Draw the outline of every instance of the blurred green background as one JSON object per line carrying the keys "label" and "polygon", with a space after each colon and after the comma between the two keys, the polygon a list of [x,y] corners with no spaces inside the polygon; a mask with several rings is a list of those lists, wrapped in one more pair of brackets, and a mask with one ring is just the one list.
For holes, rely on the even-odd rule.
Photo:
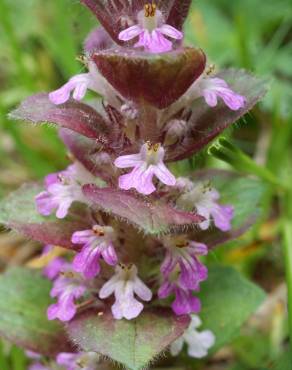
{"label": "blurred green background", "polygon": [[[66,165],[66,152],[53,127],[37,127],[7,120],[7,113],[25,97],[39,91],[50,91],[59,86],[74,74],[81,72],[83,67],[76,59],[82,52],[82,43],[86,35],[97,23],[93,15],[76,0],[0,0],[0,198],[27,180],[39,178]],[[247,69],[257,75],[270,80],[270,90],[264,101],[228,134],[236,145],[249,155],[259,164],[269,169],[275,176],[288,184],[292,184],[291,160],[292,122],[292,0],[193,0],[192,10],[186,24],[186,42],[202,47],[208,55],[210,63],[215,63],[218,69],[230,66]],[[265,197],[265,214],[255,228],[235,243],[230,243],[213,253],[210,258],[236,267],[263,287],[269,295],[264,308],[249,321],[233,344],[205,362],[191,365],[192,369],[221,370],[259,370],[270,369],[287,370],[292,369],[292,360],[288,350],[288,327],[286,314],[285,257],[291,238],[292,199],[290,191],[284,192],[272,185]],[[27,368],[26,360],[21,350],[2,342],[0,349],[0,370],[23,370]],[[4,268],[9,263],[22,263],[17,247],[22,241],[0,233],[0,267]],[[204,153],[194,160],[195,165],[202,163],[218,167],[227,166]],[[287,269],[292,268],[287,261]]]}

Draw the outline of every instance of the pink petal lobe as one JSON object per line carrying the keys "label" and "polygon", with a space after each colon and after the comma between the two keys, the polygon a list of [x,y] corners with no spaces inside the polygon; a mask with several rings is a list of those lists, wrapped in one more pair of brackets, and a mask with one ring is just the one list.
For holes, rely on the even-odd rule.
{"label": "pink petal lobe", "polygon": [[175,28],[169,25],[165,24],[158,28],[159,31],[165,35],[174,39],[182,39],[183,37],[183,33],[179,31]]}
{"label": "pink petal lobe", "polygon": [[137,25],[133,25],[135,26],[132,26],[119,33],[119,37],[118,35],[119,40],[126,41],[132,40],[134,38],[140,35],[143,31],[141,27]]}

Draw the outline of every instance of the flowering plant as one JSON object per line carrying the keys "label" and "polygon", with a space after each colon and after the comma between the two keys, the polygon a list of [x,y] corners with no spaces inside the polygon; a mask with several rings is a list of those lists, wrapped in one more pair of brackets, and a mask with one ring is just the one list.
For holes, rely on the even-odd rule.
{"label": "flowering plant", "polygon": [[[89,370],[112,366],[98,355],[104,355],[134,370],[143,368],[169,347],[172,356],[178,356],[186,342],[189,357],[205,357],[212,346],[214,351],[227,342],[262,299],[262,292],[229,269],[213,266],[207,270],[208,255],[213,248],[242,234],[255,222],[263,186],[260,181],[231,172],[215,170],[202,170],[182,176],[174,163],[190,158],[204,148],[225,129],[249,111],[265,93],[265,84],[245,71],[230,69],[216,74],[202,49],[184,46],[182,29],[190,4],[189,0],[161,0],[156,2],[120,0],[81,0],[100,20],[101,26],[92,32],[85,41],[82,61],[89,72],[74,76],[58,90],[29,97],[10,115],[15,119],[25,120],[36,124],[46,122],[58,125],[60,134],[71,155],[72,164],[61,172],[47,175],[43,184],[26,184],[1,204],[1,223],[45,245],[42,260],[46,261],[42,276],[27,269],[12,270],[1,280],[21,289],[15,305],[22,305],[20,327],[8,331],[0,325],[0,332],[9,339],[34,352],[32,369],[47,369],[57,365],[70,370],[81,368]],[[227,285],[231,282],[252,297],[249,302]],[[101,96],[83,103],[88,89]],[[234,313],[232,305],[236,300],[242,311]],[[208,330],[198,331],[201,321],[199,314]],[[31,300],[33,304],[27,312],[24,304]],[[237,317],[233,324],[228,323],[229,315]],[[30,288],[34,290],[35,297],[29,297]],[[219,309],[218,316],[209,312]],[[218,291],[223,293],[218,303]]]}

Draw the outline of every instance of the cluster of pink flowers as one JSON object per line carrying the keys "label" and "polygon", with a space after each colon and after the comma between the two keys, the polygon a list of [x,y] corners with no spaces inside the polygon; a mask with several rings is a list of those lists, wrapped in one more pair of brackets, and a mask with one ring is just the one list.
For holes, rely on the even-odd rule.
{"label": "cluster of pink flowers", "polygon": [[[131,319],[138,317],[144,306],[136,297],[145,302],[152,300],[152,292],[138,276],[137,266],[131,262],[125,264],[117,247],[118,231],[110,224],[93,224],[91,228],[74,232],[71,239],[72,244],[80,248],[71,264],[56,258],[51,267],[55,272],[60,267],[61,276],[46,273],[48,277],[53,278],[54,284],[51,295],[59,301],[48,308],[48,319],[71,320],[76,312],[76,301],[89,292],[89,280],[97,279],[101,270],[101,261],[114,268],[114,275],[99,289],[99,298],[103,300],[114,294],[115,302],[112,306],[113,317]],[[233,212],[232,206],[223,206],[218,203],[220,197],[218,191],[203,183],[194,183],[185,177],[177,179],[165,165],[165,149],[162,143],[153,143],[149,140],[141,144],[139,153],[122,155],[115,158],[111,156],[113,170],[132,168],[131,172],[119,175],[118,188],[125,190],[135,189],[138,193],[148,196],[155,193],[158,187],[155,177],[165,186],[164,193],[171,193],[174,188],[177,194],[176,205],[182,209],[194,210],[205,219],[198,226],[203,230],[208,229],[212,223],[222,231],[230,231]],[[159,239],[159,243],[165,250],[165,257],[161,264],[161,276],[157,278],[162,282],[157,295],[162,299],[174,294],[175,299],[172,305],[173,311],[179,315],[200,311],[200,300],[192,294],[199,291],[200,283],[207,278],[207,269],[198,258],[208,253],[208,246],[191,239],[185,234],[165,236]],[[61,219],[66,217],[72,204],[76,201],[90,205],[82,190],[82,186],[96,181],[95,177],[78,161],[64,171],[48,176],[45,181],[46,189],[35,198],[38,211],[45,216],[55,213],[56,217]],[[163,15],[155,4],[146,4],[143,10],[139,11],[137,15],[138,24],[133,25],[119,33],[118,38],[122,41],[129,41],[138,37],[135,48],[142,48],[149,53],[161,53],[171,51],[174,45],[168,38],[179,40],[183,39],[183,33],[172,26],[164,23]],[[216,106],[220,97],[231,110],[235,111],[245,106],[245,98],[232,90],[223,79],[209,77],[208,73],[194,82],[182,99],[194,100],[203,97],[210,107]],[[91,66],[89,72],[75,76],[61,88],[49,94],[49,98],[54,105],[65,104],[70,98],[71,92],[74,100],[84,99],[87,89],[103,94],[105,90],[105,83],[96,69]],[[121,114],[126,112],[124,103],[121,107]]]}
{"label": "cluster of pink flowers", "polygon": [[[232,221],[236,211],[212,184],[212,174],[199,172],[186,177],[177,177],[177,168],[170,163],[190,158],[208,144],[226,128],[249,110],[261,96],[261,88],[256,89],[258,81],[243,71],[228,70],[217,75],[207,64],[205,55],[202,49],[183,46],[183,25],[190,2],[184,0],[184,9],[179,8],[180,1],[160,1],[159,8],[154,2],[141,6],[141,2],[128,2],[129,14],[124,13],[127,8],[122,0],[110,2],[110,9],[106,9],[100,0],[81,0],[99,19],[101,26],[90,34],[86,40],[83,60],[88,71],[73,77],[60,88],[48,94],[39,94],[29,98],[12,113],[12,117],[37,123],[48,122],[57,124],[60,128],[60,135],[71,155],[72,163],[66,170],[46,176],[43,190],[35,196],[36,209],[43,222],[22,226],[20,231],[46,245],[44,253],[48,253],[54,244],[66,248],[63,256],[54,258],[44,269],[43,274],[52,281],[51,297],[56,301],[48,307],[48,319],[69,322],[82,310],[98,306],[101,311],[110,307],[114,319],[132,320],[141,314],[145,306],[170,306],[176,315],[188,315],[200,312],[201,304],[198,295],[201,285],[208,276],[208,270],[204,263],[210,248],[224,240],[234,237]],[[191,347],[190,352],[201,358],[214,341],[214,337],[208,332],[192,334],[201,322],[194,318],[189,331],[173,346],[173,353],[178,353],[185,341]],[[75,369],[76,359],[80,354],[60,354],[56,362],[70,370]],[[89,103],[82,102],[88,89],[102,96]],[[248,227],[248,222],[236,230],[237,236]],[[83,369],[91,370],[90,364]]]}
{"label": "cluster of pink flowers", "polygon": [[[120,257],[123,253],[116,248],[116,242],[118,238],[118,231],[109,225],[92,224],[91,229],[79,230],[72,234],[71,242],[80,248],[71,263],[59,257],[55,258],[45,269],[44,274],[53,281],[52,297],[57,298],[58,302],[50,306],[48,310],[48,316],[50,320],[57,318],[62,321],[67,321],[73,318],[77,311],[75,302],[88,293],[89,287],[88,281],[97,279],[101,271],[101,261],[114,268],[114,275],[99,289],[99,299],[105,299],[114,294],[115,302],[112,306],[113,316],[117,319],[133,319],[141,313],[144,305],[134,297],[147,302],[152,299],[152,292],[138,276],[137,267],[131,263],[125,264]],[[159,145],[153,146],[147,143],[142,146],[141,154],[123,156],[115,159],[115,166],[124,167],[136,166],[130,174],[122,175],[119,180],[119,186],[123,189],[134,188],[148,194],[155,191],[152,179],[154,172],[165,185],[175,187],[179,195],[176,200],[176,204],[182,209],[194,209],[205,218],[198,226],[203,230],[209,229],[211,222],[222,231],[230,231],[233,214],[233,207],[219,205],[219,193],[207,184],[198,183],[194,185],[188,178],[175,178],[166,167],[162,161],[164,151]],[[200,312],[200,300],[192,294],[199,291],[200,283],[207,278],[207,269],[198,258],[208,253],[207,245],[189,239],[188,235],[181,234],[159,237],[159,242],[166,252],[160,268],[161,276],[156,278],[162,281],[157,295],[162,299],[174,294],[175,298],[172,307],[174,312],[179,315]],[[75,202],[87,202],[82,192],[82,185],[85,179],[93,181],[94,179],[80,163],[75,163],[66,170],[58,174],[49,175],[46,179],[46,191],[36,197],[37,210],[46,216],[54,211],[59,218],[66,217],[71,205]]]}

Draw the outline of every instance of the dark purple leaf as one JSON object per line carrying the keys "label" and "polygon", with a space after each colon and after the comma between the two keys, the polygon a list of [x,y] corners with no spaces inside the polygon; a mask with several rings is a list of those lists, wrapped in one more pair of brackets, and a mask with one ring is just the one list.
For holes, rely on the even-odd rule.
{"label": "dark purple leaf", "polygon": [[56,105],[50,102],[47,94],[42,93],[30,97],[23,101],[19,107],[10,114],[11,119],[23,120],[35,123],[52,123],[62,127],[64,127],[77,132],[89,138],[97,138],[108,132],[108,126],[103,117],[93,108],[83,103],[73,100],[61,105]]}
{"label": "dark purple leaf", "polygon": [[192,114],[188,122],[188,129],[183,139],[178,143],[168,148],[167,157],[167,161],[175,161],[185,159],[198,152],[217,136],[225,129],[235,122],[246,113],[264,96],[267,91],[266,82],[256,78],[241,70],[230,69],[223,72],[217,76],[227,81],[231,88],[236,92],[246,97],[247,101],[245,107],[237,111],[232,111],[220,100],[219,104],[213,108],[209,107],[202,98],[195,101],[192,106]]}
{"label": "dark purple leaf", "polygon": [[50,244],[72,249],[76,249],[76,245],[71,244],[71,236],[76,231],[90,228],[92,225],[90,216],[82,206],[73,206],[65,220],[59,220],[54,217],[44,217],[38,214],[35,205],[35,196],[43,190],[42,186],[35,184],[27,184],[11,194],[0,202],[0,223],[44,244]]}
{"label": "dark purple leaf", "polygon": [[188,14],[192,1],[190,0],[174,0],[170,11],[166,20],[166,24],[170,24],[171,25],[177,29],[181,30],[183,26],[185,20]]}
{"label": "dark purple leaf", "polygon": [[82,163],[84,167],[94,175],[109,183],[113,180],[109,174],[100,164],[97,157],[101,147],[97,143],[96,141],[85,137],[67,129],[62,129],[59,133],[61,138],[69,150],[78,161]]}
{"label": "dark purple leaf", "polygon": [[153,55],[140,52],[128,52],[122,51],[116,52],[110,51],[100,52],[93,55],[93,59],[102,75],[107,79],[110,84],[126,98],[131,101],[148,103],[160,109],[167,107],[181,97],[197,78],[203,73],[206,63],[206,59],[205,55],[201,49],[189,48],[185,48],[168,53]]}
{"label": "dark purple leaf", "polygon": [[150,234],[156,234],[168,232],[172,229],[181,229],[187,226],[194,226],[201,222],[203,218],[193,213],[187,212],[179,211],[172,207],[159,201],[152,201],[128,191],[124,191],[112,188],[99,188],[94,185],[85,185],[83,189],[86,197],[98,208],[116,217],[121,218],[137,226],[141,229]]}
{"label": "dark purple leaf", "polygon": [[67,326],[70,337],[82,350],[99,353],[126,366],[132,370],[138,370],[146,367],[151,361],[171,344],[175,340],[180,337],[188,326],[190,321],[189,316],[176,316],[168,309],[154,309],[152,310],[144,310],[137,319],[131,320],[115,320],[110,312],[104,312],[101,316],[93,310],[78,316]]}

